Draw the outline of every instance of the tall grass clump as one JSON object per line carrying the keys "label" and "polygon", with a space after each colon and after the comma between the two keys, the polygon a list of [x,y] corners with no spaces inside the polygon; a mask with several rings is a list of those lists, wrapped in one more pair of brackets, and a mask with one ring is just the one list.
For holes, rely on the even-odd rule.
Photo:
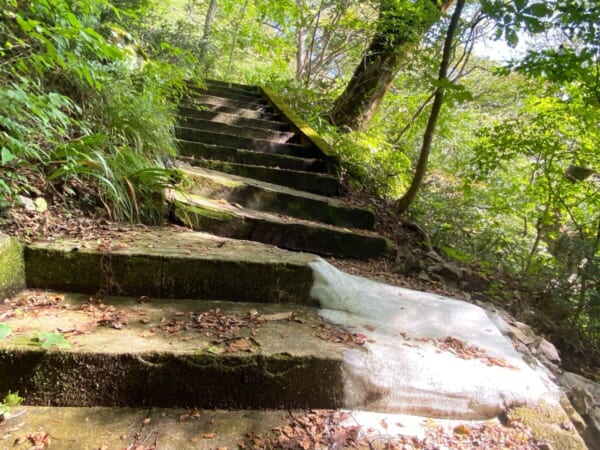
{"label": "tall grass clump", "polygon": [[[173,172],[170,162],[176,151],[174,137],[175,108],[185,89],[184,79],[190,76],[190,69],[149,57],[123,28],[131,18],[106,0],[8,0],[0,11],[0,208],[7,208],[20,193],[27,194],[31,188],[31,174],[48,181],[53,191],[64,197],[76,197],[85,204],[102,207],[112,220],[153,221],[160,217],[161,202],[156,201],[158,194],[173,181]],[[177,49],[166,45],[162,54],[177,53]]]}

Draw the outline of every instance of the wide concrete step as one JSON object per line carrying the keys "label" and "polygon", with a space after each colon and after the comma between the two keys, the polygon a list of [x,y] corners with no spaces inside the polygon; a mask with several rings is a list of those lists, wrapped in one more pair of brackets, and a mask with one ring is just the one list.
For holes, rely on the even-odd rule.
{"label": "wide concrete step", "polygon": [[272,154],[219,146],[204,144],[182,140],[178,140],[178,146],[180,151],[180,155],[186,156],[192,159],[206,159],[244,164],[261,166],[274,167],[310,172],[327,172],[326,163],[322,159],[312,158],[302,158],[285,155]]}
{"label": "wide concrete step", "polygon": [[[3,441],[11,450],[32,450],[32,439],[50,440],[49,448],[66,450],[132,449],[188,450],[281,449],[309,448],[314,449],[334,449],[351,448],[359,450],[410,449],[446,449],[451,448],[496,450],[501,448],[538,449],[548,448],[577,450],[584,447],[573,429],[570,433],[551,433],[552,427],[536,417],[526,425],[517,420],[504,426],[499,419],[483,421],[436,419],[408,415],[352,410],[292,410],[288,411],[268,410],[240,410],[236,411],[160,408],[70,407],[48,407],[22,406],[14,409],[3,425]],[[544,425],[534,429],[531,422]]]}
{"label": "wide concrete step", "polygon": [[192,114],[187,117],[185,109],[180,116],[184,121],[197,119],[214,122],[244,127],[258,128],[267,130],[284,131],[289,131],[290,127],[288,123],[282,122],[248,118],[237,116],[239,115],[225,113],[216,111],[209,111],[193,110]]}
{"label": "wide concrete step", "polygon": [[178,106],[178,111],[181,116],[203,118],[201,113],[208,112],[219,114],[227,114],[242,118],[252,119],[269,122],[282,122],[282,117],[276,113],[266,113],[253,110],[238,108],[234,108],[218,105],[208,105],[210,104],[201,105],[189,103],[183,103]]}
{"label": "wide concrete step", "polygon": [[299,157],[314,158],[322,157],[320,151],[313,145],[303,145],[291,143],[279,143],[266,140],[235,136],[229,134],[219,133],[184,127],[178,127],[176,130],[176,135],[178,139],[212,145],[230,147],[268,153],[282,154]]}
{"label": "wide concrete step", "polygon": [[273,114],[274,110],[265,100],[247,101],[241,101],[213,95],[203,94],[199,94],[197,95],[190,95],[188,99],[192,104],[207,105],[224,106],[232,108],[244,109]]}
{"label": "wide concrete step", "polygon": [[340,200],[308,193],[256,180],[209,170],[180,163],[179,169],[184,177],[183,188],[187,191],[206,197],[225,200],[233,204],[236,203],[250,209],[278,213],[307,220],[316,221],[336,226],[372,230],[374,226],[374,213],[367,209],[350,206]]}
{"label": "wide concrete step", "polygon": [[105,297],[93,299],[86,295],[61,292],[28,290],[21,292],[2,306],[8,317],[2,321],[12,332],[0,342],[0,393],[17,392],[30,405],[87,407],[92,406],[217,408],[237,409],[336,408],[343,404],[342,352],[359,346],[351,342],[342,344],[321,337],[327,325],[318,315],[316,309],[298,306],[235,302],[121,297]]}
{"label": "wide concrete step", "polygon": [[192,194],[172,192],[172,220],[196,230],[236,239],[241,239],[265,243],[292,250],[312,252],[317,254],[360,259],[367,259],[381,256],[388,251],[389,247],[386,239],[375,234],[331,226],[281,215],[248,209],[222,200],[214,200]]}
{"label": "wide concrete step", "polygon": [[228,134],[234,136],[245,137],[253,139],[258,139],[281,143],[292,142],[299,142],[299,137],[292,131],[280,131],[261,128],[257,128],[217,122],[195,118],[184,118],[179,120],[180,125],[183,127],[218,133]]}
{"label": "wide concrete step", "polygon": [[282,250],[264,244],[227,239],[174,227],[159,227],[151,230],[124,231],[110,239],[65,239],[61,241],[39,242],[27,245],[24,250],[27,286],[31,288],[56,289],[94,294],[98,292],[133,296],[142,295],[165,298],[213,299],[275,303],[311,303],[309,292],[313,282],[313,274],[309,264],[315,260],[315,256]]}
{"label": "wide concrete step", "polygon": [[328,196],[339,195],[341,188],[341,183],[338,177],[323,173],[308,172],[289,169],[256,165],[249,165],[241,163],[234,163],[210,160],[194,160],[193,163],[209,169],[219,171],[289,187],[298,190]]}

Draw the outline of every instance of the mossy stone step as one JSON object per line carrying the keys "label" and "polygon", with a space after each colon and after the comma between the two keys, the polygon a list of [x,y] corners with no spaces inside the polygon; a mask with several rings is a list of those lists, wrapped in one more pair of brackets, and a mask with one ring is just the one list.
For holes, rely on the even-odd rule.
{"label": "mossy stone step", "polygon": [[160,227],[155,229],[140,232],[124,231],[110,240],[65,239],[59,242],[39,242],[27,245],[24,251],[27,286],[31,288],[56,289],[94,294],[100,292],[134,296],[143,295],[166,298],[214,299],[276,303],[311,303],[309,292],[314,278],[309,265],[315,256],[281,250],[271,246],[250,242],[232,240],[172,227]]}
{"label": "mossy stone step", "polygon": [[234,136],[245,137],[255,139],[267,140],[273,142],[283,143],[290,142],[298,142],[299,138],[293,131],[280,131],[261,128],[256,128],[210,121],[197,118],[187,118],[178,120],[183,127],[218,133],[228,134]]}
{"label": "mossy stone step", "polygon": [[191,194],[173,193],[172,215],[174,220],[193,229],[235,239],[242,239],[265,243],[292,250],[312,252],[317,254],[360,259],[367,259],[382,256],[390,247],[385,239],[376,235],[296,219],[275,214],[246,209],[223,201],[213,200]]}
{"label": "mossy stone step", "polygon": [[184,121],[197,119],[214,122],[245,127],[259,128],[261,129],[279,131],[290,131],[289,123],[273,121],[247,118],[238,116],[238,115],[212,111],[193,110],[192,114],[186,116],[186,112],[183,107],[180,112],[180,116]]}
{"label": "mossy stone step", "polygon": [[[141,303],[139,298],[107,297],[91,302],[88,295],[33,291],[25,291],[15,298],[14,310],[24,308],[17,302],[46,296],[56,302],[56,306],[32,307],[3,321],[13,332],[0,342],[0,393],[17,392],[31,405],[72,406],[173,407],[247,409],[282,408],[338,408],[343,404],[342,353],[355,345],[341,344],[318,338],[319,330],[325,325],[313,308],[297,306],[215,301],[146,299]],[[42,348],[40,333],[52,333],[61,330],[69,348]]]}
{"label": "mossy stone step", "polygon": [[236,116],[240,118],[257,119],[255,120],[281,122],[282,120],[281,116],[276,113],[264,113],[259,111],[237,108],[233,108],[225,106],[206,104],[202,105],[190,103],[183,103],[178,106],[178,111],[181,116],[202,118],[202,116],[197,113],[202,112],[223,113]]}
{"label": "mossy stone step", "polygon": [[235,100],[223,97],[205,94],[201,94],[199,95],[194,95],[189,98],[192,104],[224,106],[232,108],[244,109],[262,112],[265,113],[273,114],[274,110],[266,101],[258,100],[252,102]]}
{"label": "mossy stone step", "polygon": [[184,177],[183,189],[206,197],[225,200],[231,203],[236,203],[250,209],[273,212],[308,220],[316,221],[341,227],[346,227],[373,230],[375,218],[371,210],[350,206],[339,200],[295,190],[282,186],[251,179],[195,167],[180,163],[179,168]]}
{"label": "mossy stone step", "polygon": [[234,148],[204,144],[182,140],[177,141],[181,155],[195,158],[245,164],[272,167],[276,167],[309,172],[326,172],[326,164],[322,159],[312,158],[302,158],[285,155],[258,152]]}
{"label": "mossy stone step", "polygon": [[339,194],[341,189],[341,184],[338,177],[323,173],[308,172],[282,168],[226,162],[214,160],[195,160],[191,163],[214,170],[263,181],[274,184],[285,186],[298,190],[326,196],[334,196]]}
{"label": "mossy stone step", "polygon": [[176,127],[176,135],[178,139],[212,145],[230,147],[268,153],[282,154],[299,157],[314,158],[322,157],[320,150],[313,145],[303,145],[291,143],[279,143],[266,140],[248,138],[190,128],[180,127]]}

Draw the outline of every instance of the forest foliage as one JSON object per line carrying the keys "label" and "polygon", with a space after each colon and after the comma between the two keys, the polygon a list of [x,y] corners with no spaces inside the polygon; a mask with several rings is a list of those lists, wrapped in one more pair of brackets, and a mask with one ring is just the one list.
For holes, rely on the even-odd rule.
{"label": "forest foliage", "polygon": [[158,213],[151,196],[170,183],[171,174],[165,164],[176,151],[173,135],[177,99],[191,73],[185,66],[150,58],[124,28],[135,17],[125,10],[120,10],[107,1],[45,0],[26,2],[10,0],[0,9],[0,54],[1,58],[0,71],[0,163],[2,167],[0,184],[0,201],[5,203],[20,193],[28,193],[32,176],[50,183],[55,192],[66,200],[70,197],[87,198],[92,205],[103,207],[114,220],[150,220]]}
{"label": "forest foliage", "polygon": [[[600,5],[589,0],[560,0],[468,1],[457,34],[447,78],[437,80],[443,42],[452,8],[433,20],[404,53],[397,74],[367,128],[349,132],[330,125],[327,117],[381,26],[381,5],[401,11],[413,4],[415,24],[422,20],[415,5],[433,0],[406,1],[302,0],[125,0],[110,2],[106,0],[8,0],[0,9],[0,166],[0,197],[6,203],[28,189],[29,177],[43,177],[63,196],[88,195],[91,203],[97,202],[116,219],[138,220],[153,216],[152,193],[171,182],[169,162],[176,150],[173,134],[175,105],[185,89],[184,79],[207,77],[269,86],[286,96],[289,102],[332,143],[341,158],[347,180],[355,188],[393,201],[402,195],[410,183],[435,91],[444,88],[446,97],[432,146],[427,174],[416,200],[402,219],[418,222],[428,232],[437,248],[489,278],[504,272],[521,281],[522,294],[537,308],[537,320],[563,340],[563,347],[581,351],[588,344],[600,352],[600,45]],[[413,16],[393,14],[389,27],[394,32],[410,23]],[[85,191],[87,179],[99,186],[99,199]],[[500,284],[489,291],[507,298],[514,294]],[[497,40],[505,44],[485,50],[485,44]]]}

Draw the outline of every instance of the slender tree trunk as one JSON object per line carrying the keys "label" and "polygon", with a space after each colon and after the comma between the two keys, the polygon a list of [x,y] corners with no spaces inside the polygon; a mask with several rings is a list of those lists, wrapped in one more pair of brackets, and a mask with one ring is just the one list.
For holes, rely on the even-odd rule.
{"label": "slender tree trunk", "polygon": [[304,27],[298,27],[296,34],[296,80],[300,80],[302,78],[305,68],[306,63],[305,58],[306,51],[305,50],[305,42],[307,31]]}
{"label": "slender tree trunk", "polygon": [[207,12],[205,19],[203,33],[201,40],[200,49],[199,59],[202,60],[205,58],[208,51],[212,26],[216,14],[217,8],[217,0],[210,0],[209,6]]}
{"label": "slender tree trunk", "polygon": [[452,4],[454,0],[432,0],[402,1],[400,6],[396,0],[380,0],[380,9],[376,32],[346,88],[337,100],[329,114],[329,122],[344,129],[363,130],[367,127],[383,98],[389,89],[406,56],[419,42],[427,30],[439,20],[442,11]]}
{"label": "slender tree trunk", "polygon": [[[405,212],[413,202],[420,188],[426,172],[433,136],[444,98],[444,88],[440,86],[436,91],[428,123],[424,134],[422,146],[414,177],[408,190],[397,202],[395,206],[399,213]],[[438,78],[439,82],[447,80],[447,75],[451,57],[453,40],[456,29],[464,6],[465,0],[458,0],[448,28],[444,44],[442,59],[440,65]]]}

